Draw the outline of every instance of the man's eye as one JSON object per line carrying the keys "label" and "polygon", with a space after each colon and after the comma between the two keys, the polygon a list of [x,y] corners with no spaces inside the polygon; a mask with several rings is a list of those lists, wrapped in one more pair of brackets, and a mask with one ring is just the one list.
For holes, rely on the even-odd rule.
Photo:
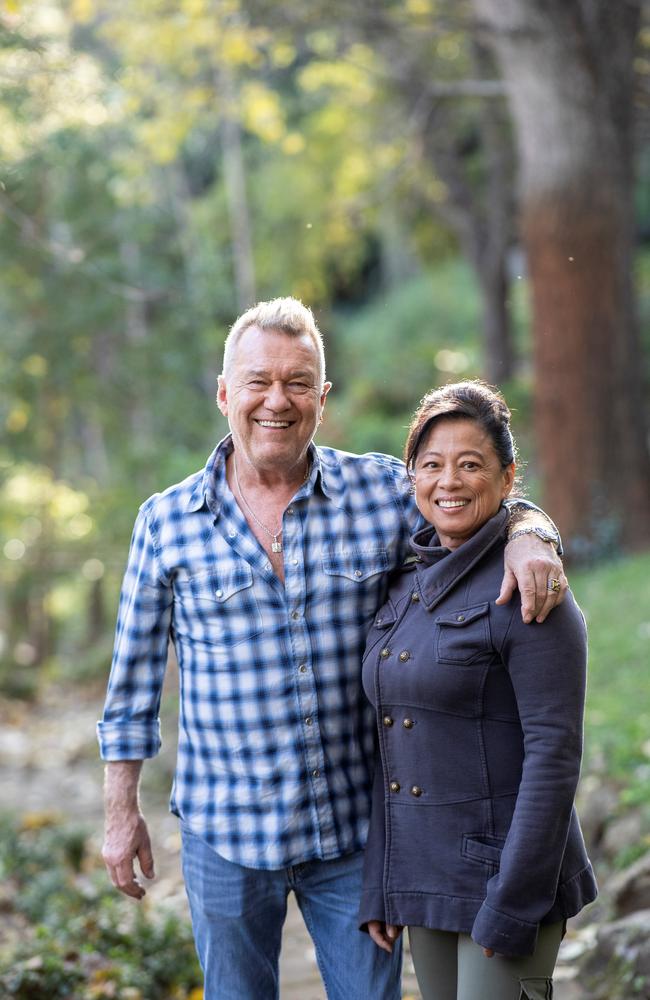
{"label": "man's eye", "polygon": [[306,392],[309,388],[306,383],[298,382],[290,382],[289,387],[291,391],[298,392]]}

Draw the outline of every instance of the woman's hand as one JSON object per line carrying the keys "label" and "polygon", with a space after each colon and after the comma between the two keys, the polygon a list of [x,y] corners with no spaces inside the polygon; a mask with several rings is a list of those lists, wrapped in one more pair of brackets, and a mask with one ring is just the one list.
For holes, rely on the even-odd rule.
{"label": "woman's hand", "polygon": [[483,948],[483,951],[486,958],[492,958],[495,954],[494,950],[490,948]]}
{"label": "woman's hand", "polygon": [[370,920],[368,923],[368,932],[373,941],[381,948],[389,953],[392,953],[394,944],[402,933],[403,927],[388,924],[375,920]]}

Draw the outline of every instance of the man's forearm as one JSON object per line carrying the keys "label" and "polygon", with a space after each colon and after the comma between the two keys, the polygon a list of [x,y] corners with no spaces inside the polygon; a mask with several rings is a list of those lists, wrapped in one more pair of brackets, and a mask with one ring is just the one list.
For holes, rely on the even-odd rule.
{"label": "man's forearm", "polygon": [[531,533],[538,535],[542,540],[552,542],[555,546],[558,552],[562,551],[560,535],[556,526],[549,516],[541,509],[528,501],[516,497],[506,502],[509,510],[508,535],[509,541],[515,536]]}
{"label": "man's forearm", "polygon": [[131,761],[116,761],[108,762],[105,768],[104,799],[107,817],[116,812],[128,812],[139,811],[139,781],[143,763],[142,759]]}

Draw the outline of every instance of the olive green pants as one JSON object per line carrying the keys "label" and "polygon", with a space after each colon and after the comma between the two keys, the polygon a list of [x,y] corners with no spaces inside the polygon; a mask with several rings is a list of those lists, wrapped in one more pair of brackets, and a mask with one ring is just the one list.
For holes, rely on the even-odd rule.
{"label": "olive green pants", "polygon": [[410,947],[422,1000],[552,1000],[553,992],[552,976],[565,924],[561,922],[540,927],[536,949],[533,955],[520,958],[486,957],[482,948],[467,935],[418,927],[409,927]]}

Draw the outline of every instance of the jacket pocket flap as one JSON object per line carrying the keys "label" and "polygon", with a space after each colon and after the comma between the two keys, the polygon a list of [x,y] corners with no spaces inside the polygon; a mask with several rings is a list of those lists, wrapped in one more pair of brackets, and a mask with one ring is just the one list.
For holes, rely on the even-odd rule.
{"label": "jacket pocket flap", "polygon": [[463,627],[475,621],[488,613],[489,607],[489,603],[487,602],[470,608],[453,610],[437,616],[435,620],[436,623],[454,627]]}
{"label": "jacket pocket flap", "polygon": [[492,865],[498,865],[500,861],[502,850],[504,843],[504,838],[496,837],[488,835],[466,835],[463,836],[462,848],[461,852],[463,856]]}

